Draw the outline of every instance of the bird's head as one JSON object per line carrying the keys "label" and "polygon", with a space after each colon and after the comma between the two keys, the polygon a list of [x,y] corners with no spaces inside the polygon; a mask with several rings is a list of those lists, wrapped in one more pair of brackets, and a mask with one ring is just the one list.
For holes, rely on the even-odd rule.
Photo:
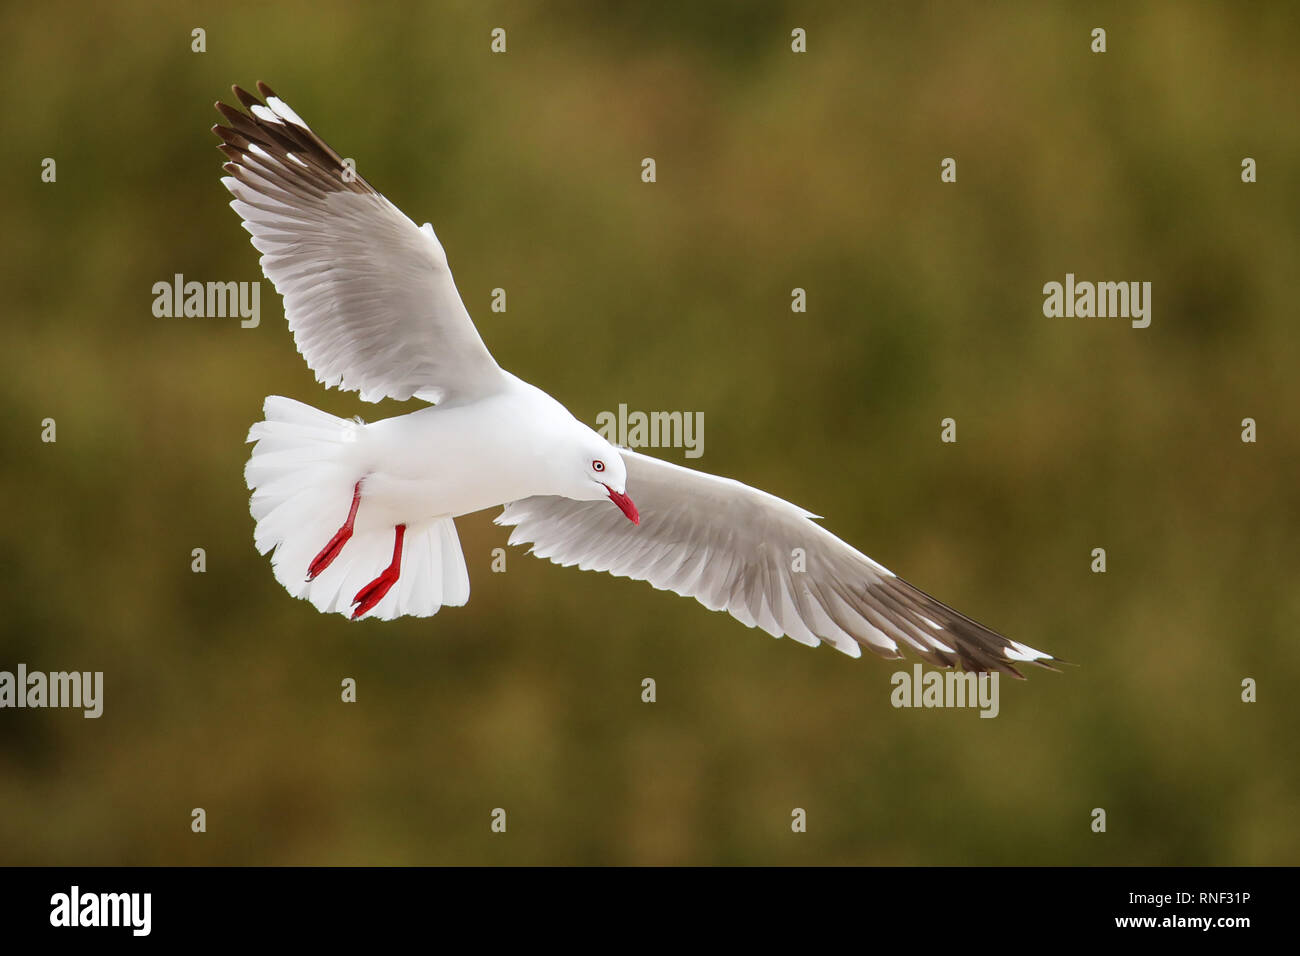
{"label": "bird's head", "polygon": [[581,442],[571,467],[574,493],[568,496],[580,500],[600,500],[608,498],[635,524],[639,524],[639,512],[626,491],[627,474],[625,464],[619,451],[593,431],[587,440]]}

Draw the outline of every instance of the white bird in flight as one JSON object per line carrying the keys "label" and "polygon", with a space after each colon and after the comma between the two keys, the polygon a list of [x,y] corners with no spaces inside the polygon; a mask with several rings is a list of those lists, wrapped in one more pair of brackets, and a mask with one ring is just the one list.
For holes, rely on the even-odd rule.
{"label": "white bird in flight", "polygon": [[323,385],[358,392],[364,401],[421,399],[431,406],[373,423],[342,419],[286,397],[269,396],[247,439],[255,444],[245,470],[258,552],[270,553],[275,576],[292,595],[355,619],[434,615],[442,605],[463,606],[469,598],[469,578],[454,522],[457,516],[504,504],[496,523],[514,527],[508,540],[556,563],[638,579],[728,612],[744,624],[815,647],[822,641],[855,658],[864,646],[884,658],[900,658],[904,648],[935,665],[1018,675],[1016,662],[1051,667],[1053,656],[1004,637],[924,593],[822,528],[804,509],[752,487],[613,446],[546,393],[501,368],[485,347],[456,289],[443,249],[430,223],[418,226],[360,176],[264,83],[256,84],[265,102],[234,86],[245,111],[217,102],[229,126],[214,125],[226,157],[224,183],[260,257],[262,270],[281,295],[297,348]]}

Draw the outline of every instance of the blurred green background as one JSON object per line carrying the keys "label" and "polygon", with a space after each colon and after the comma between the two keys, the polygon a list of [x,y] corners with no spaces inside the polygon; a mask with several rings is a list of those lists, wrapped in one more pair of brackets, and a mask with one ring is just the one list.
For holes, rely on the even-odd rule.
{"label": "blurred green background", "polygon": [[[389,863],[1294,864],[1300,860],[1295,739],[1300,508],[1296,302],[1300,184],[1300,13],[1294,5],[1134,4],[647,4],[634,12],[599,3],[221,4],[6,4],[0,14],[6,276],[0,668],[104,670],[105,712],[97,721],[72,711],[0,711],[0,863]],[[511,548],[506,574],[490,573],[490,552],[508,537],[485,513],[458,521],[473,585],[471,603],[429,619],[355,625],[288,597],[253,547],[243,474],[245,433],[270,393],[371,420],[411,409],[321,390],[295,351],[269,281],[257,330],[228,319],[154,319],[153,282],[258,279],[257,257],[220,187],[212,102],[262,78],[418,223],[432,219],[481,334],[504,366],[553,393],[587,423],[616,406],[704,412],[705,456],[691,465],[748,481],[824,515],[831,530],[965,613],[1081,666],[1002,685],[1000,717],[890,707],[892,663],[781,642],[649,585],[555,567]],[[1153,324],[1140,331],[1117,319],[1045,319],[1040,288],[1069,271],[1082,279],[1152,281]],[[958,159],[958,183],[939,183],[940,159]],[[508,53],[489,53],[491,28],[507,29]],[[1089,572],[1092,548],[1107,548],[1109,573]],[[1108,53],[1089,52],[1094,26],[1108,29]],[[958,444],[938,441],[945,416],[958,420]],[[790,833],[791,808],[807,809],[808,833]],[[1259,703],[1240,702],[1242,678],[1259,681]],[[808,313],[790,313],[793,287],[808,289]],[[191,808],[207,809],[208,832],[190,833]],[[1240,182],[1244,156],[1258,160],[1258,184]],[[509,312],[489,311],[492,288],[507,289]],[[508,810],[508,833],[489,832],[494,807]],[[658,183],[639,181],[644,156],[657,159]],[[340,702],[342,678],[357,679],[358,703]],[[1108,833],[1090,832],[1092,808],[1107,809]],[[1258,444],[1239,440],[1245,416],[1258,420]],[[808,53],[790,52],[792,28],[807,30]],[[40,182],[42,158],[57,159],[57,183]],[[40,442],[43,418],[57,419],[57,444]],[[639,700],[645,676],[657,679],[658,703]],[[207,573],[191,573],[194,547],[207,549]],[[190,52],[193,28],[206,29],[207,53]]]}

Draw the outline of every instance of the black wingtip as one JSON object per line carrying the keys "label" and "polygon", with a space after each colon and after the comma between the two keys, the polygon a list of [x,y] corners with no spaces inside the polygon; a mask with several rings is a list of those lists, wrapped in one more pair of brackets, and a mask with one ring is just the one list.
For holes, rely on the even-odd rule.
{"label": "black wingtip", "polygon": [[237,131],[230,127],[217,124],[212,127],[212,131],[217,135],[222,138],[225,143],[237,145],[242,145],[246,143],[246,138]]}
{"label": "black wingtip", "polygon": [[247,122],[249,117],[237,109],[219,100],[216,104],[217,111],[229,122],[233,125],[239,124],[241,118]]}
{"label": "black wingtip", "polygon": [[236,96],[244,107],[251,110],[252,106],[260,106],[264,105],[261,100],[237,85],[232,87]]}

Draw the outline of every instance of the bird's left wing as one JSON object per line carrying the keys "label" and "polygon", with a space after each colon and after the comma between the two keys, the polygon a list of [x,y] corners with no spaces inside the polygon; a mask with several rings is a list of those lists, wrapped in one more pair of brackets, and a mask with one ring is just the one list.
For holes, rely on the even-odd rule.
{"label": "bird's left wing", "polygon": [[430,225],[418,226],[360,176],[263,83],[257,85],[266,102],[235,86],[234,92],[248,113],[218,102],[216,106],[230,125],[213,127],[228,158],[224,184],[235,198],[232,204],[260,253],[262,269],[284,298],[286,316],[298,349],[325,386],[360,391],[363,400],[422,398],[430,402],[470,400],[497,390],[505,376],[482,341],[456,289],[443,249]]}
{"label": "bird's left wing", "polygon": [[932,664],[975,671],[1000,671],[1019,677],[1014,663],[1034,663],[1048,668],[1054,657],[1006,638],[920,591],[816,524],[812,514],[788,502],[738,482],[692,470],[627,450],[621,450],[628,474],[626,491],[640,510],[640,525],[634,525],[608,503],[539,495],[508,504],[495,522],[513,527],[509,544],[533,543],[532,552],[555,563],[647,581],[655,587],[695,598],[711,610],[725,610],[747,625],[815,647],[822,639],[855,658],[864,646],[885,658],[899,658],[904,647]]}

